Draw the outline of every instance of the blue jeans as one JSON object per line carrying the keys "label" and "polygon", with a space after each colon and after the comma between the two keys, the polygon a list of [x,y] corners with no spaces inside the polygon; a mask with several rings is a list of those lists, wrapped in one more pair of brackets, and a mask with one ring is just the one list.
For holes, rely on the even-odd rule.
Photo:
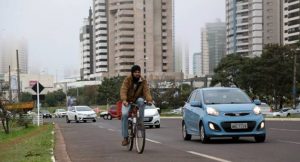
{"label": "blue jeans", "polygon": [[[131,107],[130,103],[127,107],[123,105],[122,106],[122,116],[121,120],[122,124],[122,136],[125,138],[129,137],[128,136],[128,120],[129,112],[131,108]],[[136,104],[137,104],[139,108],[140,120],[143,121],[144,117],[144,110],[145,106],[144,99],[142,98],[138,98],[136,102]]]}

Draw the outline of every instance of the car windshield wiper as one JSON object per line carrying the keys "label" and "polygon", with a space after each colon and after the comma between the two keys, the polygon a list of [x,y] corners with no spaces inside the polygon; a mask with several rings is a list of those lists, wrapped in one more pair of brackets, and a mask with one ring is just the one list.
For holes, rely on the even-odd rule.
{"label": "car windshield wiper", "polygon": [[205,103],[208,105],[221,104],[223,103],[210,102],[212,103]]}

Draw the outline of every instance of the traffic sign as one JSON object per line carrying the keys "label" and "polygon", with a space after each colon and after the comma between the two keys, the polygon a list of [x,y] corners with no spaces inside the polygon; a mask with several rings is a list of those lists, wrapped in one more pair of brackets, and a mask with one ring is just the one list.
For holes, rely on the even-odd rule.
{"label": "traffic sign", "polygon": [[39,92],[40,94],[43,90],[44,88],[44,86],[38,82],[31,88],[37,93],[37,85],[39,85]]}

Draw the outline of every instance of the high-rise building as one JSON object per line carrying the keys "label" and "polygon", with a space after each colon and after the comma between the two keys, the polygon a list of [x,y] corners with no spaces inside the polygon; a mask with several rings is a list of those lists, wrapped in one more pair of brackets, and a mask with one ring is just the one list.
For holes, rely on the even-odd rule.
{"label": "high-rise building", "polygon": [[81,27],[80,32],[80,43],[81,61],[80,74],[81,80],[90,80],[90,75],[94,73],[94,68],[93,45],[93,32],[92,15],[92,11],[90,7],[89,13],[89,17],[85,19],[84,20],[84,26]]}
{"label": "high-rise building", "polygon": [[11,72],[16,72],[17,70],[17,51],[18,49],[19,63],[20,73],[28,73],[28,51],[27,42],[25,39],[5,38],[6,39],[2,38],[4,39],[0,39],[0,74],[4,74],[8,72],[9,70],[9,65],[11,68]]}
{"label": "high-rise building", "polygon": [[233,53],[251,57],[260,56],[262,52],[263,44],[263,0],[226,0],[226,17],[227,31],[226,35],[227,39],[226,41],[227,43],[226,48],[227,54],[233,54]]}
{"label": "high-rise building", "polygon": [[198,77],[202,75],[202,71],[201,66],[202,62],[201,53],[194,53],[193,58],[193,74],[194,76],[198,76]]}
{"label": "high-rise building", "polygon": [[178,37],[175,42],[175,49],[174,64],[175,72],[183,72],[182,57],[183,53],[182,50],[182,46],[181,41]]}
{"label": "high-rise building", "polygon": [[148,79],[167,79],[167,77],[174,77],[174,72],[173,35],[173,0],[114,0],[112,1],[108,1],[108,12],[109,61],[109,76],[118,76],[116,75],[124,76],[129,74],[132,65],[137,64],[141,66],[142,72],[146,75]]}
{"label": "high-rise building", "polygon": [[108,26],[107,5],[108,0],[93,0],[93,48],[94,58],[93,62],[94,66],[94,73],[91,78],[102,78],[107,75],[108,69],[108,31],[107,26]]}
{"label": "high-rise building", "polygon": [[283,0],[263,0],[263,44],[283,44]]}
{"label": "high-rise building", "polygon": [[185,42],[182,50],[183,62],[183,72],[185,76],[185,78],[189,78],[189,74],[191,74],[190,71],[190,59],[189,48],[189,44],[186,42]]}
{"label": "high-rise building", "polygon": [[218,65],[221,59],[225,56],[226,52],[226,25],[225,23],[218,20],[217,22],[211,23],[207,23],[204,28],[202,28],[201,36],[202,58],[202,75],[209,75],[213,74],[214,70]]}
{"label": "high-rise building", "polygon": [[298,42],[300,37],[300,11],[299,13],[300,7],[300,1],[298,0],[286,0],[284,1],[283,10],[283,16],[284,14],[283,23],[283,36],[284,38],[283,43],[286,44],[294,44]]}

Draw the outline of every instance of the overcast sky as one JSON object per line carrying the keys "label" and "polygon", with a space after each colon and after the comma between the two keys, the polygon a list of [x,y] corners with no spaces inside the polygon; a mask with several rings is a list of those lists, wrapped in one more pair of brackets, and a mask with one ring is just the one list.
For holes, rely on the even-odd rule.
{"label": "overcast sky", "polygon": [[[83,18],[88,17],[88,9],[92,4],[92,0],[0,0],[0,38],[10,37],[25,38],[28,44],[29,64],[30,69],[39,67],[46,70],[51,74],[57,73],[61,76],[66,70],[77,69],[79,72],[80,64],[79,33],[80,28],[83,24]],[[175,37],[180,38],[188,42],[190,47],[190,54],[200,51],[200,32],[205,23],[209,22],[213,22],[218,18],[225,21],[225,0],[175,0]]]}

